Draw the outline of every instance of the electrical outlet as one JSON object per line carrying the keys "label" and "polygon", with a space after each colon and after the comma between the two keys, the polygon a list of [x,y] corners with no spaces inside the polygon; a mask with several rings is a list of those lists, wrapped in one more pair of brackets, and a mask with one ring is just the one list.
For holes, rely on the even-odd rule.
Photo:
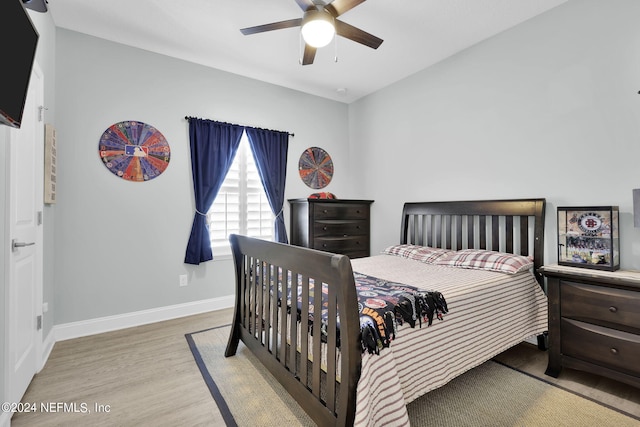
{"label": "electrical outlet", "polygon": [[183,275],[179,275],[179,286],[182,287],[187,286],[188,284],[188,276],[185,274],[181,274]]}
{"label": "electrical outlet", "polygon": [[44,302],[42,306],[42,309],[43,313],[48,312],[48,307],[49,309],[48,302]]}

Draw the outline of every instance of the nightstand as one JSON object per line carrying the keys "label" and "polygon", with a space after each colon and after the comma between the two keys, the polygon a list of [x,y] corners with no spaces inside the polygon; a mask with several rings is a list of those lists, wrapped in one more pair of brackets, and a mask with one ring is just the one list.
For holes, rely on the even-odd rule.
{"label": "nightstand", "polygon": [[366,257],[370,255],[370,207],[372,200],[322,199],[289,199],[291,209],[290,222],[290,244],[346,255],[351,258]]}
{"label": "nightstand", "polygon": [[587,371],[638,387],[640,386],[640,272],[620,270],[612,272],[554,265],[540,267],[540,271],[547,279],[547,291],[549,307],[549,360],[546,374],[557,378],[563,367]]}

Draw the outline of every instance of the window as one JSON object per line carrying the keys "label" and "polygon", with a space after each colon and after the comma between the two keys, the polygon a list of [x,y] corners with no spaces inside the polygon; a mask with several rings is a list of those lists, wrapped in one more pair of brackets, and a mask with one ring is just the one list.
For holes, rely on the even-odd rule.
{"label": "window", "polygon": [[213,204],[207,215],[212,249],[222,249],[216,253],[230,253],[229,235],[235,233],[269,240],[273,240],[274,232],[274,216],[270,207],[256,167],[246,134],[244,133],[232,165]]}

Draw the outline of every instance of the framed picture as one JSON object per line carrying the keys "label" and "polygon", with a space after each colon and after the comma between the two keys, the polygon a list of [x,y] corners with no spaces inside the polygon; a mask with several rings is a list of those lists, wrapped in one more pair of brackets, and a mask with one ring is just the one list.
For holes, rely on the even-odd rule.
{"label": "framed picture", "polygon": [[599,207],[557,207],[558,223],[558,263],[561,265],[602,270],[614,271],[619,269],[620,258],[619,245],[619,206],[601,206]]}

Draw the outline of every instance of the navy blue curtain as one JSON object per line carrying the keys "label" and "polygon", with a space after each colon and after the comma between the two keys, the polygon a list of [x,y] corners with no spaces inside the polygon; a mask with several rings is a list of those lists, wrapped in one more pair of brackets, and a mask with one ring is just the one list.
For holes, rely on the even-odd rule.
{"label": "navy blue curtain", "polygon": [[288,147],[288,140],[289,136],[287,132],[251,128],[247,127],[246,130],[249,140],[250,145],[257,167],[269,204],[275,216],[275,240],[282,243],[288,243],[284,220],[283,209],[285,193],[286,171]]}
{"label": "navy blue curtain", "polygon": [[238,148],[244,127],[237,125],[193,118],[189,118],[189,131],[191,154],[192,172],[194,188],[196,212],[194,218],[185,257],[185,263],[198,265],[199,263],[213,259],[207,222],[206,215],[218,192],[232,163]]}

